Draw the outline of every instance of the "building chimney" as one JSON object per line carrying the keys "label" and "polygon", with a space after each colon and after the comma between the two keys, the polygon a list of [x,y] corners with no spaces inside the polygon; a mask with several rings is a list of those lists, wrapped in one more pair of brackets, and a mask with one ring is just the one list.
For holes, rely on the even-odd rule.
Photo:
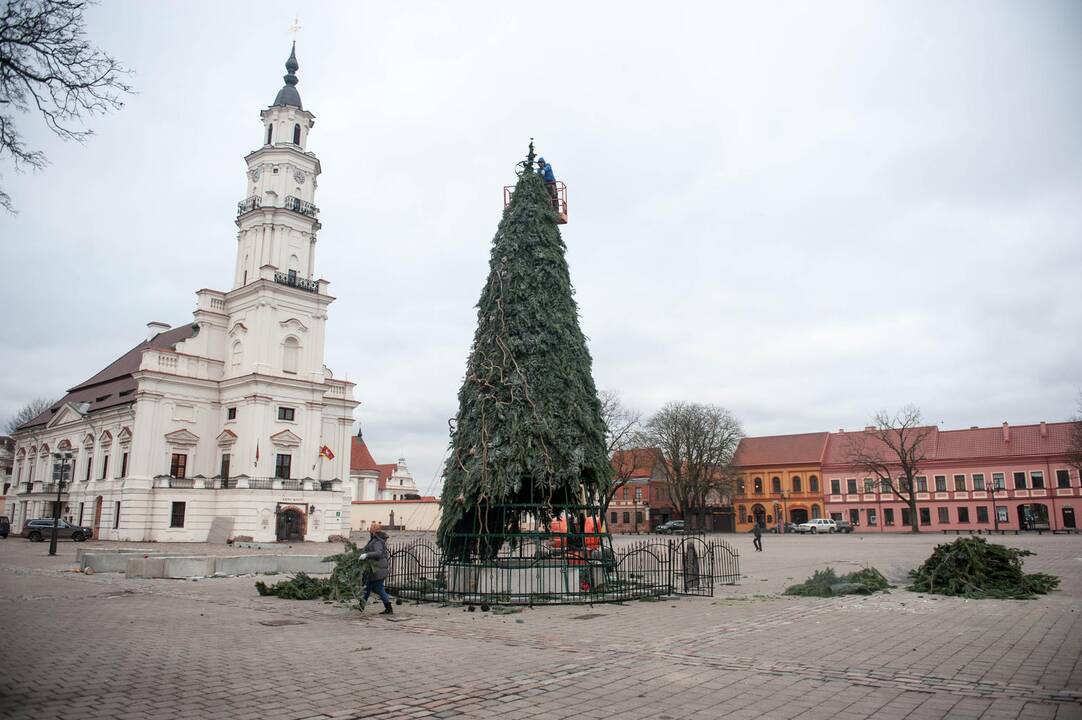
{"label": "building chimney", "polygon": [[845,432],[844,428],[839,428],[838,433],[843,433]]}
{"label": "building chimney", "polygon": [[1008,422],[1004,421],[1002,427],[1003,440],[1006,444],[1010,442],[1010,431],[1009,427]]}
{"label": "building chimney", "polygon": [[1044,421],[1040,421],[1040,435],[1041,439],[1047,439],[1048,434],[1047,429],[1047,423]]}
{"label": "building chimney", "polygon": [[864,432],[870,433],[875,432],[876,428],[875,426],[865,426],[864,430],[866,431]]}
{"label": "building chimney", "polygon": [[970,426],[969,430],[978,430],[979,428],[979,426]]}
{"label": "building chimney", "polygon": [[149,341],[151,340],[160,333],[170,329],[170,325],[161,322],[153,321],[147,323],[147,335],[146,340]]}

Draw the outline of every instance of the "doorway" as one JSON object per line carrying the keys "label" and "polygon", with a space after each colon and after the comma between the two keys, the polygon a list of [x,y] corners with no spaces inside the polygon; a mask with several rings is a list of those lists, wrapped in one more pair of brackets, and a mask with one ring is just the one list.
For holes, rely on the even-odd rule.
{"label": "doorway", "polygon": [[93,528],[93,533],[94,539],[100,539],[100,528],[103,503],[103,496],[98,496],[95,501]]}
{"label": "doorway", "polygon": [[803,508],[792,508],[789,512],[791,522],[795,524],[799,525],[808,521],[808,511]]}
{"label": "doorway", "polygon": [[1074,507],[1062,507],[1062,513],[1063,527],[1072,529],[1076,528],[1076,521]]}
{"label": "doorway", "polygon": [[305,516],[302,510],[295,507],[288,507],[279,510],[277,518],[276,535],[276,540],[285,542],[294,541],[303,541],[306,527]]}
{"label": "doorway", "polygon": [[1038,503],[1018,505],[1017,511],[1020,530],[1049,530],[1049,518],[1047,506]]}

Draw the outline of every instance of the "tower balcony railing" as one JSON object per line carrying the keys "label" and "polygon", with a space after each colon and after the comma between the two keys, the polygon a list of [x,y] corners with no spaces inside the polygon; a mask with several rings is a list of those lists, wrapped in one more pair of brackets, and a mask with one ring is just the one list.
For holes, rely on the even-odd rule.
{"label": "tower balcony railing", "polygon": [[314,218],[318,217],[319,211],[318,207],[311,203],[301,200],[294,196],[286,196],[284,207],[289,210]]}
{"label": "tower balcony railing", "polygon": [[261,200],[259,196],[253,195],[238,203],[237,206],[237,212],[238,216],[261,207]]}
{"label": "tower balcony railing", "polygon": [[309,292],[318,293],[318,281],[302,278],[293,273],[274,272],[274,282]]}

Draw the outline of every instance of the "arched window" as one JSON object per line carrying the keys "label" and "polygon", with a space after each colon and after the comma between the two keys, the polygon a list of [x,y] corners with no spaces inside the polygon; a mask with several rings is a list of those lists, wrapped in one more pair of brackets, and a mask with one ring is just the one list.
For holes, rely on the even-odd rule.
{"label": "arched window", "polygon": [[776,476],[772,478],[772,492],[776,494],[780,494],[782,490],[781,489],[781,481],[779,477]]}
{"label": "arched window", "polygon": [[241,341],[235,341],[232,347],[231,367],[238,370],[241,365],[243,356],[243,349]]}
{"label": "arched window", "polygon": [[272,143],[272,137],[273,125],[268,125],[267,128],[266,144],[269,145]]}
{"label": "arched window", "polygon": [[300,347],[296,338],[292,337],[287,337],[283,343],[283,372],[292,374],[296,374],[298,365]]}
{"label": "arched window", "polygon": [[299,124],[295,124],[293,131],[293,144],[300,145],[301,128]]}
{"label": "arched window", "polygon": [[745,495],[745,481],[743,477],[742,477],[737,480],[738,488],[738,495]]}
{"label": "arched window", "polygon": [[816,494],[819,490],[819,482],[817,476],[813,474],[809,476],[809,491]]}
{"label": "arched window", "polygon": [[791,480],[793,493],[802,493],[802,479],[798,476],[794,476]]}
{"label": "arched window", "polygon": [[756,477],[754,480],[754,494],[762,494],[763,488],[763,483],[762,478]]}
{"label": "arched window", "polygon": [[738,508],[737,517],[742,521],[746,516],[746,506],[740,505]]}
{"label": "arched window", "polygon": [[813,504],[811,509],[812,519],[821,517],[820,509],[817,504]]}

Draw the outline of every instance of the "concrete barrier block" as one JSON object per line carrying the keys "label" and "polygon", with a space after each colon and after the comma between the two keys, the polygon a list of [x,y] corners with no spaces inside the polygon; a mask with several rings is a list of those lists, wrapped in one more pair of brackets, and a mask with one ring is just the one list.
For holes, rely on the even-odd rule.
{"label": "concrete barrier block", "polygon": [[215,573],[215,557],[201,556],[203,557],[163,557],[163,573],[160,577],[171,578],[209,577]]}
{"label": "concrete barrier block", "polygon": [[129,557],[126,564],[125,573],[130,578],[158,578],[163,577],[164,567],[164,557],[140,557]]}
{"label": "concrete barrier block", "polygon": [[89,568],[94,572],[126,573],[127,563],[131,559],[131,555],[127,553],[84,553],[80,560],[80,568],[84,571]]}
{"label": "concrete barrier block", "polygon": [[277,560],[277,572],[282,573],[294,573],[303,572],[309,574],[328,574],[332,572],[335,563],[322,561],[322,556],[288,555],[275,556]]}
{"label": "concrete barrier block", "polygon": [[242,575],[277,572],[277,557],[272,555],[248,555],[246,556],[224,556],[216,558],[215,573],[219,575]]}

